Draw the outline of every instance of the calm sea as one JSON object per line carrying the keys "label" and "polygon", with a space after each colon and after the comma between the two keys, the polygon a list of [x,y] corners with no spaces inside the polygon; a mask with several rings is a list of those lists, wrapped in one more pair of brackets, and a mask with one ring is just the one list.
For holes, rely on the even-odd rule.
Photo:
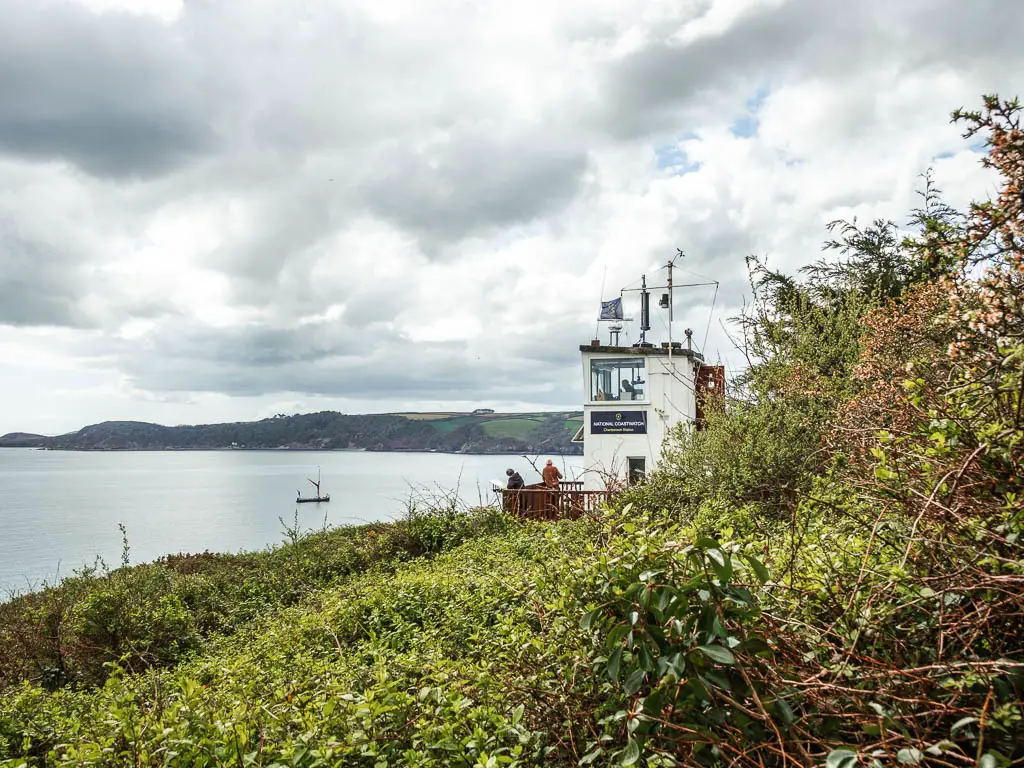
{"label": "calm sea", "polygon": [[[296,515],[304,530],[330,526],[396,519],[411,499],[428,500],[455,489],[464,503],[492,503],[491,480],[503,482],[505,467],[517,467],[529,484],[540,478],[522,457],[415,453],[260,451],[146,452],[68,452],[0,448],[0,600],[9,592],[34,589],[101,557],[112,567],[120,565],[122,541],[118,523],[125,524],[132,563],[150,561],[167,553],[260,549],[285,539],[281,519],[292,526]],[[332,496],[329,504],[295,504],[296,488],[308,495],[314,490],[305,478],[315,478],[319,465],[323,490]],[[581,456],[556,458],[567,480],[579,475],[582,464]]]}

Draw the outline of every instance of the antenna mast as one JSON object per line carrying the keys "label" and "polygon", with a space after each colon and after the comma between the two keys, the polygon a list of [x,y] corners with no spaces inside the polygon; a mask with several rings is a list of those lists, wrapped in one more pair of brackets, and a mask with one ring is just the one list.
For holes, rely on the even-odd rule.
{"label": "antenna mast", "polygon": [[673,260],[668,260],[666,265],[667,271],[668,307],[668,325],[669,357],[671,360],[672,352],[672,328],[674,304],[673,297]]}
{"label": "antenna mast", "polygon": [[[677,248],[677,254],[663,265],[667,271],[667,277],[666,284],[652,287],[659,290],[663,289],[667,292],[661,294],[659,301],[659,308],[668,310],[668,322],[667,327],[669,340],[667,346],[670,359],[676,344],[673,340],[674,302],[674,289],[704,286],[715,286],[715,296],[717,297],[719,282],[710,279],[706,282],[700,282],[675,284],[674,279],[675,261],[686,257],[682,249]],[[641,288],[623,288],[620,292],[620,296],[627,292],[637,292],[641,294],[640,338],[638,343],[647,347],[646,332],[651,330],[650,317],[650,291],[646,281],[646,275],[642,275]],[[688,349],[692,352],[692,342],[688,335]],[[608,329],[613,332],[620,330],[614,327]],[[715,303],[712,299],[712,309]]]}
{"label": "antenna mast", "polygon": [[641,312],[640,316],[641,344],[646,343],[646,332],[650,330],[650,295],[646,285],[646,276],[642,275],[641,298]]}

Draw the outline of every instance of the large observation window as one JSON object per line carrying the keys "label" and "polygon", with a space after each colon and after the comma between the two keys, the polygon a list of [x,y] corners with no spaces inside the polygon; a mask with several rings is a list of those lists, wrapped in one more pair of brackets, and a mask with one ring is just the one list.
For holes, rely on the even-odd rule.
{"label": "large observation window", "polygon": [[645,357],[634,358],[600,359],[591,360],[590,385],[590,401],[637,401],[646,400]]}

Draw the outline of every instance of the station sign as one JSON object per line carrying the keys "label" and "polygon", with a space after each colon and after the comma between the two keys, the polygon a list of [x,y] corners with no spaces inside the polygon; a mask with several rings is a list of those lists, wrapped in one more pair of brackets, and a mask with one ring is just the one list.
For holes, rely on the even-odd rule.
{"label": "station sign", "polygon": [[591,411],[590,434],[647,434],[647,412],[643,410],[636,411]]}

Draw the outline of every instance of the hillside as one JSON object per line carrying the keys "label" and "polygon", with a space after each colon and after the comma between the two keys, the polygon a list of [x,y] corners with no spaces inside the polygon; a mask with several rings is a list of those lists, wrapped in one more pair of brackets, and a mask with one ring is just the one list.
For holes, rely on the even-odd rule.
{"label": "hillside", "polygon": [[0,447],[38,447],[67,450],[166,450],[257,449],[407,451],[438,451],[472,453],[546,453],[572,455],[581,453],[581,446],[569,442],[581,423],[580,413],[556,412],[500,414],[487,412],[467,413],[418,413],[350,415],[327,411],[317,413],[275,417],[253,422],[169,427],[145,422],[113,421],[87,426],[76,432],[53,437],[16,433],[0,436]]}
{"label": "hillside", "polygon": [[8,446],[9,447],[22,447],[39,444],[39,442],[45,440],[46,436],[32,433],[14,432],[0,435],[0,447]]}

